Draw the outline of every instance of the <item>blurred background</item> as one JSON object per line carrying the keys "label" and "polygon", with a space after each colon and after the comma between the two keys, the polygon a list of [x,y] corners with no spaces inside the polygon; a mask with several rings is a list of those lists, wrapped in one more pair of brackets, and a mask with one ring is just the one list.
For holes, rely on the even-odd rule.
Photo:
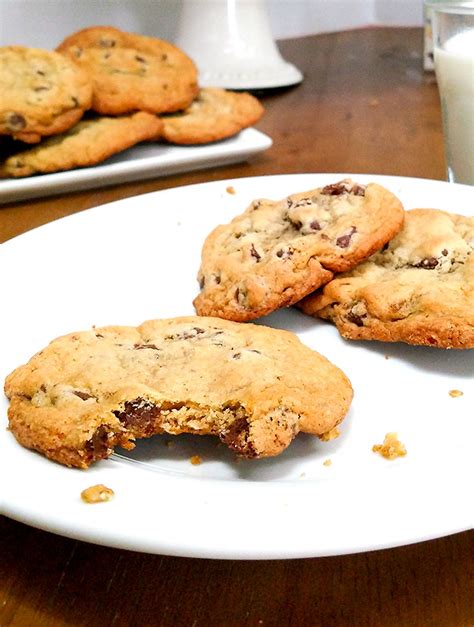
{"label": "blurred background", "polygon": [[[176,35],[182,6],[182,0],[0,0],[0,45],[24,45],[48,48],[55,48],[65,36],[78,29],[93,25],[111,25],[120,28],[173,41]],[[273,37],[278,40],[325,32],[339,31],[366,26],[421,26],[423,22],[423,0],[264,0]],[[195,0],[195,4],[219,4],[222,0]],[[249,2],[253,0],[228,0],[229,4],[237,2]]]}

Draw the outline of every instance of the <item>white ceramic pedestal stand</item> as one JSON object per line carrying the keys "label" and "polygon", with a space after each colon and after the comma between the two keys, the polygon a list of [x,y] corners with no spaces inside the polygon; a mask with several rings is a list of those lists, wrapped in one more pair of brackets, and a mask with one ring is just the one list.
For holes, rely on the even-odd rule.
{"label": "white ceramic pedestal stand", "polygon": [[213,86],[231,89],[261,89],[282,87],[296,84],[302,81],[303,76],[297,68],[283,59],[272,36],[264,2],[263,0],[183,0],[176,42],[197,64],[199,71],[199,82],[201,86]]}

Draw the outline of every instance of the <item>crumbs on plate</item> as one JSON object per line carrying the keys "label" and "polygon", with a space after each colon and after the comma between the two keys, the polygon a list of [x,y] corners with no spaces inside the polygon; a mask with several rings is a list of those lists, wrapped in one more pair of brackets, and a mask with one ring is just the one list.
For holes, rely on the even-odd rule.
{"label": "crumbs on plate", "polygon": [[463,396],[463,392],[462,391],[457,389],[454,389],[449,391],[449,395],[454,398],[460,397]]}
{"label": "crumbs on plate", "polygon": [[376,444],[372,446],[372,451],[378,453],[383,457],[390,460],[405,456],[407,452],[405,446],[398,439],[397,433],[393,432],[390,432],[385,435],[385,438],[383,444]]}
{"label": "crumbs on plate", "polygon": [[236,193],[236,191],[234,187],[232,186],[228,186],[227,188],[226,186],[226,191],[228,194],[235,195]]}
{"label": "crumbs on plate", "polygon": [[90,504],[110,501],[114,496],[113,490],[109,488],[102,484],[96,484],[98,485],[91,486],[85,489],[81,492],[81,499],[86,503]]}
{"label": "crumbs on plate", "polygon": [[193,455],[190,459],[191,464],[194,465],[200,465],[202,462],[202,458],[198,455]]}

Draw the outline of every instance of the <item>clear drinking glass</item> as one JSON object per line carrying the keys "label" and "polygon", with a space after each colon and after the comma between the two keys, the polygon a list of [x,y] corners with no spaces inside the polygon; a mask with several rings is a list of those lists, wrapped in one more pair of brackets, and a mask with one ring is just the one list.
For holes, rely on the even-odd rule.
{"label": "clear drinking glass", "polygon": [[474,185],[474,2],[443,2],[431,0],[426,3],[432,11],[433,42],[435,69],[441,102],[448,181]]}

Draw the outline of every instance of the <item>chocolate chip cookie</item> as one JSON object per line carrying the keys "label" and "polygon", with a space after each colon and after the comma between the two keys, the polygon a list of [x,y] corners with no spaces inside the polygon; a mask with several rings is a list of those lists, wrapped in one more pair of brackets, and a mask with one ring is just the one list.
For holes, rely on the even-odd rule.
{"label": "chocolate chip cookie", "polygon": [[94,165],[142,141],[154,138],[161,132],[162,124],[157,116],[144,112],[138,112],[130,115],[114,117],[98,117],[82,120],[65,133],[49,138],[34,146],[16,151],[0,162],[0,178],[29,176],[35,174],[56,172]]}
{"label": "chocolate chip cookie", "polygon": [[10,403],[8,414],[10,429],[20,443],[68,466],[88,467],[92,462],[109,457],[116,446],[133,449],[135,439],[162,433],[175,434],[186,433],[216,435],[241,457],[257,458],[277,455],[285,449],[299,431],[320,435],[329,431],[344,418],[352,398],[352,388],[346,376],[328,360],[304,345],[292,333],[251,324],[245,325],[217,319],[192,317],[149,321],[138,327],[105,327],[71,334],[57,339],[6,378],[5,391]]}
{"label": "chocolate chip cookie", "polygon": [[333,278],[334,273],[350,269],[379,249],[401,229],[404,217],[403,205],[390,191],[374,183],[362,185],[348,179],[324,187],[292,195],[280,201],[256,200],[247,209],[228,224],[219,226],[207,237],[202,250],[202,261],[198,276],[201,292],[193,302],[198,315],[210,315],[237,321],[253,320],[284,306],[290,306]]}
{"label": "chocolate chip cookie", "polygon": [[36,143],[44,136],[54,135],[64,131],[76,124],[90,106],[92,101],[92,83],[89,75],[72,61],[57,52],[19,46],[0,47],[0,135],[8,135],[27,143]]}
{"label": "chocolate chip cookie", "polygon": [[415,209],[407,212],[404,229],[382,250],[351,271],[337,277],[321,290],[303,300],[300,305],[303,311],[314,316],[328,319],[335,323],[342,336],[349,339],[377,340],[447,348],[474,348],[474,219],[433,209]]}
{"label": "chocolate chip cookie", "polygon": [[139,110],[155,113],[174,111],[186,108],[198,93],[197,70],[192,60],[180,49],[168,42],[155,38],[124,32],[116,28],[103,26],[97,26],[81,30],[69,36],[58,46],[57,50],[70,57],[91,75],[94,87],[92,107],[96,112],[106,115],[117,115]]}
{"label": "chocolate chip cookie", "polygon": [[201,88],[198,96],[188,108],[181,112],[162,116],[164,125],[163,138],[172,144],[200,144],[218,141],[236,134],[241,130],[255,124],[263,114],[263,108],[257,98],[247,93],[237,93],[218,88]]}

